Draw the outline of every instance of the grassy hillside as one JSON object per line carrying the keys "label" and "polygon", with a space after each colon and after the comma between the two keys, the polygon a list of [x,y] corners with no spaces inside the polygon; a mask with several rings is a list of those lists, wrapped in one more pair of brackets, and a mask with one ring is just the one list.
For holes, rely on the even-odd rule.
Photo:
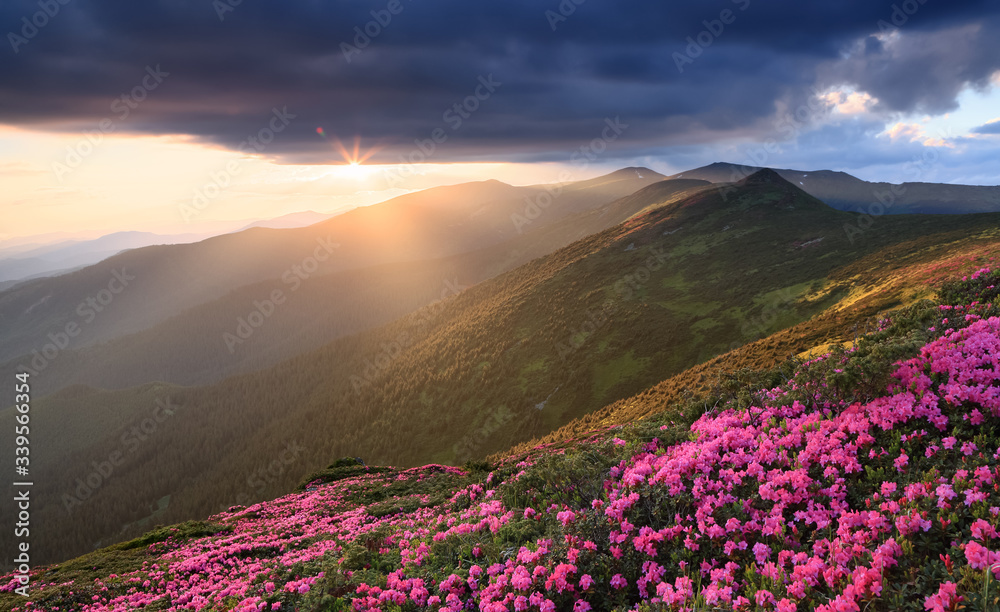
{"label": "grassy hillside", "polygon": [[946,280],[971,274],[985,266],[995,266],[1000,257],[1000,241],[990,233],[978,236],[957,232],[949,235],[934,235],[900,243],[860,259],[855,263],[837,270],[831,277],[831,282],[849,289],[849,299],[801,323],[741,346],[651,386],[637,394],[610,404],[581,417],[543,436],[526,441],[497,453],[493,459],[515,455],[541,444],[561,443],[595,429],[627,424],[659,413],[664,407],[696,395],[718,391],[721,379],[736,372],[766,370],[775,367],[792,356],[806,357],[840,346],[850,346],[860,335],[872,331],[886,311],[915,304],[923,299],[933,298],[937,287]]}
{"label": "grassy hillside", "polygon": [[[145,330],[82,349],[67,348],[45,366],[43,375],[37,377],[35,394],[46,394],[76,384],[115,389],[156,381],[185,385],[214,383],[230,375],[260,370],[307,351],[315,350],[337,338],[385,324],[445,296],[524,264],[586,236],[618,224],[648,206],[649,194],[606,202],[606,198],[637,180],[638,169],[631,169],[631,177],[618,172],[605,177],[565,186],[566,203],[585,209],[560,216],[559,222],[537,217],[522,228],[523,234],[489,247],[446,258],[391,264],[336,273],[293,274],[240,287],[217,299],[195,307]],[[655,183],[657,197],[666,198],[686,190],[707,185],[705,181],[679,180]],[[0,366],[0,371],[15,371],[21,364],[30,367],[34,356],[25,354]],[[279,292],[280,304],[272,301],[275,290]],[[248,326],[251,317],[256,317],[257,326]]]}
{"label": "grassy hillside", "polygon": [[[70,274],[27,282],[0,293],[0,360],[4,361],[41,351],[50,340],[48,335],[64,333],[67,325],[74,325],[69,348],[78,349],[125,334],[141,331],[195,306],[222,297],[237,288],[262,281],[354,270],[389,263],[431,260],[484,248],[559,221],[563,216],[605,204],[660,179],[656,175],[642,178],[628,172],[591,187],[567,185],[556,197],[541,187],[514,187],[495,180],[430,189],[352,211],[305,228],[285,229],[255,228],[187,245],[157,246],[131,250]],[[537,202],[548,203],[523,226],[511,220]]]}
{"label": "grassy hillside", "polygon": [[[996,216],[888,218],[871,230],[872,239],[852,246],[841,228],[845,217],[772,174],[764,173],[724,194],[709,186],[661,198],[662,186],[652,185],[634,196],[633,206],[642,212],[623,223],[383,327],[348,337],[260,372],[197,388],[162,387],[121,417],[101,419],[101,406],[118,401],[122,393],[73,390],[37,402],[37,411],[48,419],[38,430],[37,474],[46,495],[63,501],[115,450],[127,450],[126,461],[81,504],[52,505],[38,513],[46,539],[38,547],[50,559],[142,531],[145,524],[199,517],[233,503],[264,499],[282,492],[288,478],[323,466],[330,455],[362,456],[368,462],[409,466],[432,462],[459,464],[546,434],[576,419],[635,394],[742,344],[843,308],[842,325],[853,324],[863,312],[848,309],[865,298],[859,289],[880,286],[890,280],[865,257],[882,263],[913,249],[914,241],[923,241],[923,261],[944,260],[977,241],[996,240]],[[129,430],[157,414],[156,399],[169,399],[183,416],[159,421],[151,440],[131,449]],[[65,437],[75,435],[85,413],[106,433],[73,453],[56,453]],[[926,291],[926,286],[914,282],[908,291]]]}
{"label": "grassy hillside", "polygon": [[940,291],[938,303],[926,301],[885,314],[871,333],[857,337],[851,349],[840,348],[805,361],[791,359],[770,370],[727,374],[719,391],[678,402],[636,423],[591,431],[581,438],[531,448],[497,463],[478,462],[461,469],[432,465],[409,469],[361,465],[349,457],[305,478],[297,493],[249,507],[233,507],[206,520],[157,529],[138,538],[35,573],[30,606],[12,593],[19,583],[9,574],[0,584],[0,604],[14,610],[53,609],[93,612],[138,608],[353,610],[572,610],[576,612],[681,609],[976,611],[992,610],[1000,599],[996,553],[1000,434],[1000,404],[994,391],[1000,383],[1000,273],[982,269]]}

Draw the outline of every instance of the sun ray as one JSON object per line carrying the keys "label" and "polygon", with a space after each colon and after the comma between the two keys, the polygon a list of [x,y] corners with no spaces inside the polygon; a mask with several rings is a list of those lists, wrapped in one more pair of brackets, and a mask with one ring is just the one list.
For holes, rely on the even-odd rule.
{"label": "sun ray", "polygon": [[333,142],[334,146],[338,152],[339,152],[346,163],[350,163],[353,159],[352,155],[344,145],[340,138],[334,135]]}
{"label": "sun ray", "polygon": [[354,136],[351,149],[349,149],[339,137],[333,136],[333,146],[343,159],[345,165],[350,165],[355,166],[362,165],[377,153],[382,148],[377,145],[362,152],[361,141],[361,136]]}

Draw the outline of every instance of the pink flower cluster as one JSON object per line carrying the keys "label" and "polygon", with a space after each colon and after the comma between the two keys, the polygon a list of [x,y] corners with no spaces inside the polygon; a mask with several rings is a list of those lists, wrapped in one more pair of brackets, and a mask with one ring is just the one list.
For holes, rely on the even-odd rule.
{"label": "pink flower cluster", "polygon": [[[1000,417],[1000,319],[992,318],[949,333],[924,347],[920,356],[900,365],[896,374],[899,384],[894,393],[863,405],[831,406],[822,409],[782,400],[794,387],[772,389],[765,406],[704,416],[693,425],[694,441],[634,456],[620,465],[604,513],[612,523],[611,544],[631,541],[635,550],[652,561],[670,550],[659,544],[677,541],[692,552],[707,549],[720,553],[702,569],[704,598],[709,605],[740,606],[741,589],[753,589],[752,581],[735,579],[736,571],[754,565],[756,573],[781,586],[787,598],[777,601],[771,591],[755,600],[759,607],[788,608],[817,590],[835,594],[830,603],[817,606],[820,611],[851,610],[882,593],[884,573],[899,562],[902,541],[932,528],[928,509],[954,510],[955,505],[982,508],[996,499],[994,483],[1000,476],[995,466],[981,465],[972,473],[958,469],[954,478],[941,475],[936,481],[914,483],[900,491],[894,481],[885,481],[860,510],[849,505],[847,481],[869,464],[873,468],[890,458],[894,471],[905,473],[912,468],[905,444],[894,454],[874,445],[879,432],[918,428],[898,437],[916,450],[935,438],[919,427],[925,422],[944,439],[937,440],[954,461],[962,462],[982,451],[970,440],[959,445],[949,431],[964,421],[976,426],[984,422],[983,412]],[[642,498],[690,497],[693,506],[661,525],[636,527],[644,513],[636,511]],[[966,560],[973,569],[988,569],[1000,560],[1000,554],[973,540],[963,545]],[[648,572],[639,581],[657,582],[655,601],[678,604],[675,587]],[[978,540],[993,539],[997,532],[993,524],[977,518],[969,535]],[[954,599],[946,588],[928,600],[929,606]],[[772,561],[772,550],[780,551]]]}

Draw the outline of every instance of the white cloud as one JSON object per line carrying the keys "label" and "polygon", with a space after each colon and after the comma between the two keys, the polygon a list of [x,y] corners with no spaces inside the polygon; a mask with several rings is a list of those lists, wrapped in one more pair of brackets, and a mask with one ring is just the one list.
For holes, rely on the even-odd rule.
{"label": "white cloud", "polygon": [[896,123],[890,128],[886,129],[884,133],[891,141],[898,141],[905,138],[907,142],[913,142],[918,140],[923,133],[922,127],[918,124],[906,123]]}
{"label": "white cloud", "polygon": [[833,90],[821,96],[819,98],[829,105],[834,113],[845,115],[855,115],[867,113],[878,103],[878,99],[865,92],[837,90]]}
{"label": "white cloud", "polygon": [[954,144],[943,138],[928,135],[924,126],[914,123],[897,122],[879,135],[888,137],[891,142],[900,142],[919,143],[927,147],[939,147],[954,148]]}

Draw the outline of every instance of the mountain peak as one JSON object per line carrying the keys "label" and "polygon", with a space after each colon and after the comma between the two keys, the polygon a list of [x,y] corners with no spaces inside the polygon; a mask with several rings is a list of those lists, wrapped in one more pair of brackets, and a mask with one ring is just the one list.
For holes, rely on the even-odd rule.
{"label": "mountain peak", "polygon": [[606,177],[615,178],[649,178],[651,177],[659,179],[665,178],[665,176],[650,169],[645,167],[625,167],[610,174]]}
{"label": "mountain peak", "polygon": [[767,185],[794,186],[774,170],[770,168],[763,168],[737,182],[737,185],[743,186],[756,185]]}

